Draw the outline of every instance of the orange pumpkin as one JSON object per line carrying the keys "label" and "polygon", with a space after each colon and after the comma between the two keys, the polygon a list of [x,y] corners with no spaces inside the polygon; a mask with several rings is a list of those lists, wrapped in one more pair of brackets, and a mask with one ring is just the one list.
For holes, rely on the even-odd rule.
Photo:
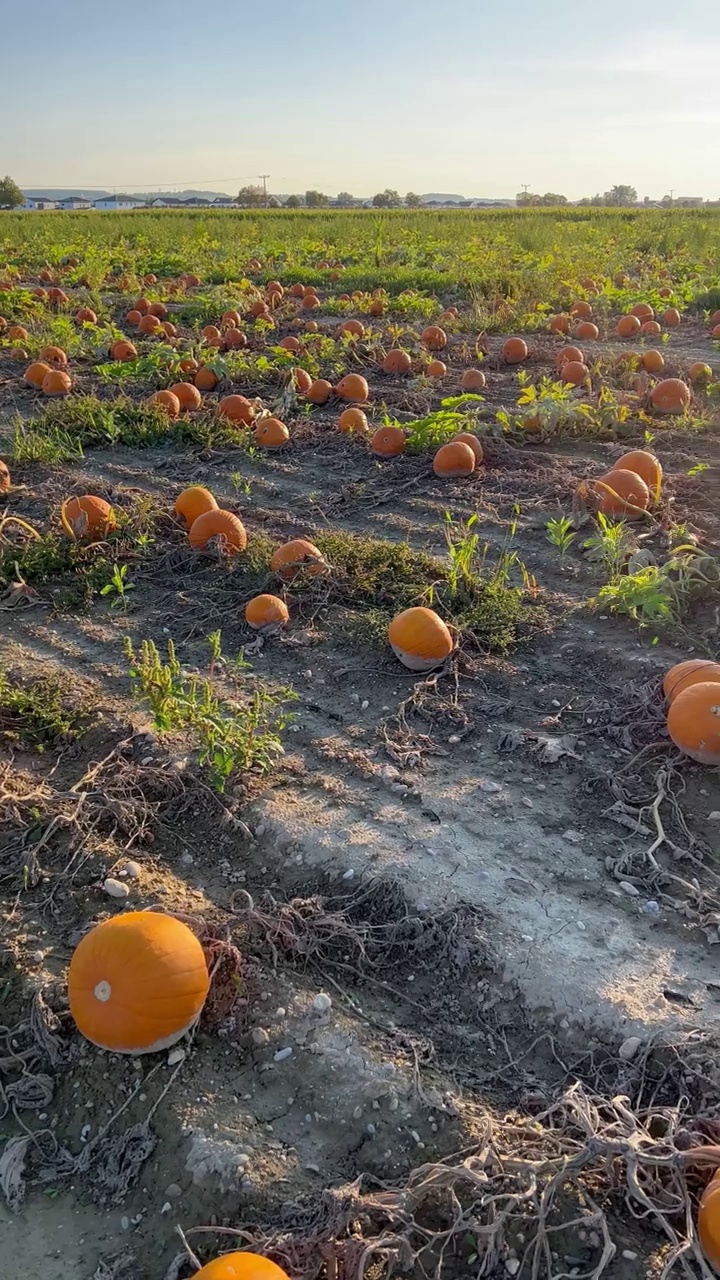
{"label": "orange pumpkin", "polygon": [[570,328],[570,320],[567,315],[561,313],[549,317],[548,327],[551,332],[567,334]]}
{"label": "orange pumpkin", "polygon": [[248,1252],[233,1252],[213,1260],[195,1274],[194,1280],[290,1280],[286,1273],[268,1258]]}
{"label": "orange pumpkin", "polygon": [[447,373],[447,367],[444,362],[438,359],[436,359],[429,362],[425,370],[426,376],[436,378],[443,378]]}
{"label": "orange pumpkin", "polygon": [[161,329],[161,325],[159,319],[154,315],[147,313],[141,317],[138,326],[139,333],[148,336],[157,334]]}
{"label": "orange pumpkin", "polygon": [[568,361],[563,364],[560,372],[560,376],[564,384],[576,386],[586,385],[589,380],[589,369],[583,362],[575,361]]}
{"label": "orange pumpkin", "polygon": [[419,672],[431,670],[441,665],[453,651],[454,646],[452,637],[446,625],[434,611],[426,607],[418,606],[403,611],[391,621],[388,632],[388,640],[396,656],[410,670]]}
{"label": "orange pumpkin", "polygon": [[694,683],[684,689],[675,696],[668,710],[667,721],[668,732],[675,745],[689,757],[702,764],[712,766],[720,765],[720,665],[716,670],[709,672],[706,681]]}
{"label": "orange pumpkin", "polygon": [[338,422],[341,431],[351,434],[355,432],[365,433],[369,430],[367,417],[363,411],[356,407],[350,407],[341,412]]}
{"label": "orange pumpkin", "polygon": [[398,348],[392,348],[387,353],[383,361],[383,371],[388,374],[403,375],[407,374],[411,368],[411,358],[407,352]]}
{"label": "orange pumpkin", "polygon": [[28,358],[28,354],[25,349],[17,347],[12,347],[7,353],[10,359],[20,362],[25,362]]}
{"label": "orange pumpkin", "polygon": [[576,326],[575,334],[580,340],[587,341],[596,341],[599,337],[599,330],[597,325],[589,321],[583,321]]}
{"label": "orange pumpkin", "polygon": [[246,531],[240,519],[230,511],[215,507],[197,516],[191,524],[188,536],[191,547],[196,550],[213,554],[228,555],[244,551],[247,545]]}
{"label": "orange pumpkin", "polygon": [[558,373],[562,370],[564,364],[570,362],[584,363],[585,359],[584,354],[580,348],[572,345],[566,345],[558,352],[555,362]]}
{"label": "orange pumpkin", "polygon": [[586,301],[580,300],[575,302],[571,308],[571,315],[577,319],[588,319],[592,314],[592,306]]}
{"label": "orange pumpkin", "polygon": [[6,491],[10,489],[11,485],[11,479],[9,469],[4,461],[0,459],[0,491]]}
{"label": "orange pumpkin", "polygon": [[9,328],[8,333],[8,338],[13,341],[21,343],[29,340],[29,332],[22,325],[14,325]]}
{"label": "orange pumpkin", "polygon": [[437,451],[433,460],[433,470],[436,475],[444,478],[467,477],[474,472],[476,465],[476,459],[474,450],[467,442],[456,439],[441,446]]}
{"label": "orange pumpkin", "polygon": [[72,389],[72,380],[69,373],[57,369],[48,371],[42,383],[42,391],[44,395],[51,396],[63,396],[69,394]]}
{"label": "orange pumpkin", "polygon": [[77,542],[86,539],[90,541],[101,540],[117,526],[113,510],[109,503],[94,495],[84,495],[67,499],[63,504],[61,510],[61,522],[66,535]]}
{"label": "orange pumpkin", "polygon": [[238,311],[234,310],[229,310],[222,314],[221,323],[223,326],[240,327],[242,323],[242,319]]}
{"label": "orange pumpkin", "polygon": [[640,477],[645,483],[655,502],[659,500],[663,473],[662,465],[657,457],[647,450],[633,450],[621,456],[611,469],[610,474],[618,470],[624,470],[632,472]]}
{"label": "orange pumpkin", "polygon": [[180,361],[179,367],[182,372],[188,374],[196,374],[200,367],[199,363],[191,356],[185,356]]}
{"label": "orange pumpkin", "polygon": [[162,409],[171,418],[178,418],[181,406],[179,398],[170,390],[159,390],[149,397],[147,402],[149,406],[156,406]]}
{"label": "orange pumpkin", "polygon": [[482,445],[478,437],[470,432],[463,432],[456,435],[450,443],[458,441],[468,445],[473,451],[475,458],[476,466],[478,466],[484,461],[484,453]]}
{"label": "orange pumpkin", "polygon": [[637,317],[642,322],[654,319],[654,311],[651,305],[647,303],[640,302],[631,308],[629,314]]}
{"label": "orange pumpkin", "polygon": [[616,331],[619,336],[625,338],[636,336],[641,331],[641,320],[635,315],[625,315],[620,318],[616,326]]}
{"label": "orange pumpkin", "polygon": [[[700,1200],[697,1223],[699,1241],[707,1260],[716,1270],[720,1270],[720,1169],[715,1174],[705,1189]],[[222,1277],[211,1277],[210,1280],[222,1280]]]}
{"label": "orange pumpkin", "polygon": [[64,350],[56,346],[46,346],[40,352],[40,360],[54,367],[66,367],[68,362],[67,356]]}
{"label": "orange pumpkin", "polygon": [[68,973],[68,993],[71,1013],[83,1037],[110,1052],[135,1055],[163,1050],[176,1043],[199,1019],[209,988],[209,976],[201,943],[188,927],[176,918],[151,911],[137,911],[115,916],[95,926],[81,940],[72,956]]}
{"label": "orange pumpkin", "polygon": [[156,317],[161,321],[166,319],[168,314],[168,308],[161,302],[155,302],[150,305],[147,313]]}
{"label": "orange pumpkin", "polygon": [[177,336],[178,331],[175,325],[170,322],[166,321],[160,325],[163,331],[168,338],[173,338]]}
{"label": "orange pumpkin", "polygon": [[424,346],[429,350],[433,351],[442,350],[447,344],[447,335],[441,327],[432,325],[424,330],[421,335],[421,340]]}
{"label": "orange pumpkin", "polygon": [[502,351],[502,357],[505,362],[511,364],[515,364],[520,363],[526,359],[528,355],[528,346],[522,338],[509,338],[504,344]]}
{"label": "orange pumpkin", "polygon": [[211,325],[206,325],[202,331],[202,336],[206,344],[213,347],[219,347],[222,342],[222,336],[219,329],[215,326]]}
{"label": "orange pumpkin", "polygon": [[484,372],[478,369],[471,368],[464,371],[461,380],[461,386],[463,390],[474,392],[478,392],[484,389],[486,385],[486,378]]}
{"label": "orange pumpkin", "polygon": [[343,400],[358,403],[364,403],[369,397],[369,387],[367,381],[362,375],[352,373],[344,376],[337,385],[335,391],[338,397]]}
{"label": "orange pumpkin", "polygon": [[126,323],[133,327],[138,327],[143,315],[135,309],[131,309],[126,316]]}
{"label": "orange pumpkin", "polygon": [[133,305],[133,310],[138,311],[142,317],[149,312],[150,306],[148,299],[142,297],[137,299]]}
{"label": "orange pumpkin", "polygon": [[659,336],[662,332],[660,324],[654,320],[647,320],[641,324],[641,334],[644,336]]}
{"label": "orange pumpkin", "polygon": [[25,383],[37,390],[41,389],[45,378],[51,371],[50,366],[43,362],[34,362],[25,370],[24,379]]}
{"label": "orange pumpkin", "polygon": [[198,370],[194,377],[195,387],[201,391],[213,391],[217,385],[219,380],[217,375],[213,369],[206,365],[202,365]]}
{"label": "orange pumpkin", "polygon": [[286,425],[276,417],[268,417],[261,420],[254,429],[254,439],[257,444],[268,449],[277,449],[287,444],[290,438],[290,434]]}
{"label": "orange pumpkin", "polygon": [[690,365],[688,369],[688,377],[693,384],[703,385],[709,382],[712,377],[712,369],[706,362],[698,361]]}
{"label": "orange pumpkin", "polygon": [[640,361],[643,368],[648,372],[654,374],[661,372],[664,367],[665,362],[661,352],[651,349],[641,353]]}
{"label": "orange pumpkin", "polygon": [[236,350],[244,348],[247,344],[247,337],[244,331],[238,328],[228,328],[223,335],[222,347],[226,350]]}
{"label": "orange pumpkin", "polygon": [[714,327],[720,323],[720,309],[714,312],[711,316],[709,322],[710,327]]}
{"label": "orange pumpkin", "polygon": [[299,339],[293,336],[287,336],[280,341],[279,346],[284,349],[298,354],[302,349],[302,345],[299,340]]}
{"label": "orange pumpkin", "polygon": [[250,600],[245,607],[245,618],[249,626],[258,631],[280,630],[289,620],[289,612],[287,606],[283,600],[271,594],[261,594]]}
{"label": "orange pumpkin", "polygon": [[663,688],[669,704],[672,704],[681,693],[699,683],[718,683],[720,679],[720,664],[714,661],[697,659],[678,664],[667,673],[663,684]]}
{"label": "orange pumpkin", "polygon": [[319,308],[320,304],[318,297],[313,293],[306,293],[303,298],[302,305],[304,309],[314,309]]}
{"label": "orange pumpkin", "polygon": [[196,410],[200,408],[202,404],[202,397],[200,391],[192,383],[186,382],[180,382],[172,386],[169,390],[177,399],[181,410]]}
{"label": "orange pumpkin", "polygon": [[296,578],[299,573],[303,572],[315,575],[324,574],[329,567],[322,554],[315,545],[305,539],[300,538],[292,540],[278,548],[272,556],[270,565],[271,571],[275,573],[284,581],[289,582]]}
{"label": "orange pumpkin", "polygon": [[297,298],[303,298],[305,294],[305,286],[301,283],[298,282],[293,285],[290,290],[291,296]]}
{"label": "orange pumpkin", "polygon": [[643,479],[634,472],[618,468],[609,472],[593,484],[599,500],[599,510],[606,515],[631,519],[639,518],[640,512],[648,508],[650,501],[649,491]]}
{"label": "orange pumpkin", "polygon": [[344,322],[341,326],[341,332],[352,337],[362,337],[365,333],[365,328],[362,322],[355,319],[351,319]]}
{"label": "orange pumpkin", "polygon": [[293,370],[292,376],[297,394],[307,394],[313,384],[313,380],[311,376],[305,369],[298,367]]}
{"label": "orange pumpkin", "polygon": [[678,327],[681,323],[681,317],[679,311],[675,308],[669,308],[663,313],[662,317],[663,323],[668,327]]}
{"label": "orange pumpkin", "polygon": [[711,332],[711,336],[715,339],[720,339],[720,323],[713,328]]}
{"label": "orange pumpkin", "polygon": [[121,362],[128,362],[134,360],[137,356],[137,351],[134,345],[130,342],[126,340],[120,340],[111,344],[110,353],[111,357],[114,361]]}
{"label": "orange pumpkin", "polygon": [[371,449],[376,455],[386,457],[397,456],[403,453],[405,448],[405,435],[401,428],[392,426],[381,426],[374,433],[371,440]]}
{"label": "orange pumpkin", "polygon": [[175,515],[179,517],[189,529],[197,518],[209,511],[218,510],[218,505],[216,499],[210,491],[202,486],[195,485],[183,490],[176,500],[174,508]]}
{"label": "orange pumpkin", "polygon": [[201,282],[199,276],[193,273],[187,273],[182,277],[186,288],[198,287]]}
{"label": "orange pumpkin", "polygon": [[255,415],[255,411],[246,397],[236,394],[231,394],[222,398],[219,403],[217,409],[218,414],[230,421],[248,426],[252,425]]}
{"label": "orange pumpkin", "polygon": [[687,384],[680,379],[670,378],[657,383],[651,393],[651,403],[656,410],[661,413],[683,413],[690,404],[691,394]]}
{"label": "orange pumpkin", "polygon": [[324,379],[318,379],[313,381],[306,393],[307,400],[315,404],[320,405],[325,404],[333,393],[333,389],[331,383]]}

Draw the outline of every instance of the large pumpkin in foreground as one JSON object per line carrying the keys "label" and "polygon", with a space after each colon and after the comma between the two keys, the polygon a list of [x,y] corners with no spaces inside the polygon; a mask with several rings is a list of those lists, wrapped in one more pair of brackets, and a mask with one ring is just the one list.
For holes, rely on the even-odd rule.
{"label": "large pumpkin in foreground", "polygon": [[195,1276],[195,1280],[288,1280],[287,1273],[269,1259],[257,1254],[246,1252],[234,1252],[220,1257],[205,1265]]}
{"label": "large pumpkin in foreground", "polygon": [[718,1170],[704,1192],[701,1199],[698,1214],[698,1234],[701,1246],[707,1259],[715,1269],[720,1269],[720,1170]]}
{"label": "large pumpkin in foreground", "polygon": [[101,922],[82,938],[71,959],[68,976],[69,1007],[80,1032],[91,1042],[108,1051],[134,1055],[162,1050],[176,1043],[193,1025],[201,1013],[209,988],[209,976],[201,943],[186,925],[173,917],[152,912],[130,912]]}
{"label": "large pumpkin in foreground", "polygon": [[700,763],[711,767],[720,765],[720,680],[699,682],[684,688],[673,700],[668,710],[667,721],[668,733],[674,744],[689,757]]}
{"label": "large pumpkin in foreground", "polygon": [[429,671],[441,665],[454,649],[453,639],[446,625],[433,610],[422,606],[409,608],[397,615],[389,625],[388,639],[395,654],[406,667],[413,671]]}

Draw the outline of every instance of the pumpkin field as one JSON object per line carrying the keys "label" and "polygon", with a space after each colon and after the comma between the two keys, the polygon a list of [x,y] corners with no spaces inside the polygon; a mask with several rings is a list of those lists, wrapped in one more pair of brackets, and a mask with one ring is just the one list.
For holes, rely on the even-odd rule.
{"label": "pumpkin field", "polygon": [[0,213],[0,1277],[4,1280],[319,1280],[712,1277],[720,1265],[720,804],[720,210],[567,209]]}

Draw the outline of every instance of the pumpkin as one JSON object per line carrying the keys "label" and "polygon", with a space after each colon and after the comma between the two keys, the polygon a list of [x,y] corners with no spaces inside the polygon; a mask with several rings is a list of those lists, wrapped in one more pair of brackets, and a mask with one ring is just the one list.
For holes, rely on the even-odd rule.
{"label": "pumpkin", "polygon": [[222,326],[240,327],[242,323],[242,319],[238,311],[232,310],[224,311],[221,321]]}
{"label": "pumpkin", "polygon": [[188,374],[196,374],[200,367],[199,363],[191,356],[185,356],[180,361],[179,367],[182,372]]}
{"label": "pumpkin", "polygon": [[434,359],[428,363],[425,369],[426,376],[433,378],[443,378],[447,373],[447,367],[444,362],[438,359]]}
{"label": "pumpkin", "polygon": [[360,432],[365,434],[369,430],[367,418],[364,412],[360,409],[356,407],[350,407],[341,412],[338,422],[341,431],[348,433]]}
{"label": "pumpkin", "polygon": [[720,323],[720,309],[714,312],[711,316],[709,322],[710,328],[714,327]]}
{"label": "pumpkin", "polygon": [[365,333],[365,328],[362,322],[355,319],[351,319],[344,322],[341,326],[341,332],[352,337],[362,337]]}
{"label": "pumpkin", "polygon": [[584,341],[596,341],[599,337],[599,331],[598,327],[595,323],[588,321],[583,321],[575,327],[575,336]]}
{"label": "pumpkin", "polygon": [[626,338],[635,336],[641,331],[641,320],[635,315],[629,314],[621,317],[617,323],[616,328],[616,333],[621,337]]}
{"label": "pumpkin", "polygon": [[374,299],[370,306],[370,315],[374,317],[379,317],[384,314],[385,304],[382,299]]}
{"label": "pumpkin", "polygon": [[195,1274],[194,1280],[290,1280],[286,1273],[267,1257],[247,1252],[234,1252],[214,1259]]}
{"label": "pumpkin", "polygon": [[474,392],[478,392],[485,388],[486,384],[486,378],[484,372],[478,369],[471,368],[464,371],[461,380],[461,386],[463,390]]}
{"label": "pumpkin", "polygon": [[69,1007],[80,1033],[99,1047],[112,1052],[135,1055],[163,1050],[176,1043],[198,1020],[209,989],[209,976],[201,943],[186,925],[173,917],[150,911],[120,914],[97,925],[83,937],[73,953],[68,972]]}
{"label": "pumpkin", "polygon": [[138,332],[143,335],[150,336],[157,334],[161,329],[161,325],[159,319],[155,316],[148,313],[142,316],[138,325]]}
{"label": "pumpkin", "polygon": [[37,390],[41,389],[45,378],[51,371],[50,366],[43,362],[33,362],[26,370],[24,376],[25,383]]}
{"label": "pumpkin", "polygon": [[101,540],[117,526],[113,510],[109,503],[94,495],[84,495],[79,497],[72,497],[64,502],[61,509],[61,522],[66,535],[76,541],[87,539],[91,541]]}
{"label": "pumpkin", "polygon": [[336,395],[343,400],[358,403],[364,403],[369,397],[369,387],[366,379],[362,375],[351,373],[344,376],[337,385],[335,389]]}
{"label": "pumpkin", "polygon": [[[707,1260],[716,1270],[720,1270],[720,1171],[716,1171],[712,1179],[703,1192],[698,1211],[697,1225],[699,1241]],[[220,1276],[217,1280],[223,1280]]]}
{"label": "pumpkin", "polygon": [[186,273],[182,278],[186,288],[191,288],[199,286],[201,282],[199,276],[193,273]]}
{"label": "pumpkin", "polygon": [[212,368],[206,365],[202,365],[198,370],[195,375],[194,381],[196,388],[202,391],[213,391],[217,385],[219,380],[217,375]]}
{"label": "pumpkin", "polygon": [[222,345],[225,350],[236,350],[244,348],[247,344],[247,336],[241,329],[233,328],[228,328],[223,335]]}
{"label": "pumpkin", "polygon": [[249,626],[256,630],[262,631],[279,630],[289,621],[289,612],[287,606],[283,600],[271,594],[261,594],[250,600],[245,607],[245,618]]}
{"label": "pumpkin", "polygon": [[178,418],[181,406],[179,398],[170,390],[159,390],[151,395],[148,399],[148,406],[156,406],[160,408],[171,418]]}
{"label": "pumpkin", "polygon": [[588,319],[592,314],[592,307],[587,301],[581,300],[577,300],[571,308],[571,315],[578,319]]}
{"label": "pumpkin", "polygon": [[712,369],[706,362],[698,361],[690,365],[688,369],[688,377],[692,383],[696,383],[702,385],[710,381],[712,377]]}
{"label": "pumpkin", "polygon": [[179,408],[183,410],[195,410],[201,407],[202,403],[202,397],[200,391],[192,383],[186,382],[180,382],[169,388],[169,392],[178,400]]}
{"label": "pumpkin", "polygon": [[278,548],[273,554],[270,565],[271,571],[275,573],[284,581],[289,582],[296,578],[298,574],[304,571],[313,575],[323,574],[328,570],[328,565],[322,554],[315,545],[305,539],[300,538],[292,540]]}
{"label": "pumpkin", "polygon": [[157,277],[152,273],[147,273],[143,278],[143,283],[147,285],[152,285],[157,283]]}
{"label": "pumpkin", "polygon": [[436,476],[449,478],[466,477],[474,472],[476,465],[475,451],[466,442],[455,439],[441,446],[436,453],[433,460],[433,470]]}
{"label": "pumpkin", "polygon": [[148,299],[142,297],[137,299],[133,305],[133,310],[138,311],[142,317],[149,312],[150,306]]}
{"label": "pumpkin", "polygon": [[161,327],[165,334],[169,338],[173,338],[177,336],[178,331],[175,325],[167,321],[161,322]]}
{"label": "pumpkin", "polygon": [[568,361],[563,364],[560,372],[560,376],[564,384],[569,385],[580,386],[589,382],[589,369],[583,362],[573,361]]}
{"label": "pumpkin", "polygon": [[410,670],[419,672],[431,670],[441,665],[453,651],[454,646],[452,637],[446,625],[434,611],[424,606],[416,606],[403,611],[391,621],[388,631],[388,640],[396,656]]}
{"label": "pumpkin", "polygon": [[707,674],[707,680],[687,686],[673,698],[667,717],[667,728],[671,739],[678,748],[695,761],[708,766],[720,766],[720,665]]}
{"label": "pumpkin", "polygon": [[28,358],[28,354],[25,349],[17,347],[12,347],[7,353],[10,359],[20,362],[25,362]]}
{"label": "pumpkin", "polygon": [[54,304],[54,309],[58,309],[62,305],[66,305],[69,301],[68,297],[62,289],[56,287],[50,289],[48,292],[48,297],[51,304]]}
{"label": "pumpkin", "polygon": [[320,303],[318,297],[313,293],[306,293],[303,298],[302,305],[304,309],[315,309],[319,307]]}
{"label": "pumpkin", "polygon": [[383,361],[383,371],[388,374],[403,375],[407,374],[411,368],[411,358],[407,352],[399,348],[392,348],[387,353]]}
{"label": "pumpkin", "polygon": [[502,357],[505,362],[511,364],[515,364],[520,363],[526,359],[528,355],[528,349],[527,345],[523,339],[514,337],[507,340],[504,344],[502,350]]}
{"label": "pumpkin", "polygon": [[9,469],[4,461],[0,459],[0,491],[6,491],[10,489],[11,485],[11,479]]}
{"label": "pumpkin", "polygon": [[720,664],[712,660],[694,659],[677,664],[667,674],[663,683],[663,690],[669,704],[673,703],[676,697],[686,689],[691,687],[698,683],[717,683],[720,679]]}
{"label": "pumpkin", "polygon": [[593,293],[599,293],[599,287],[596,281],[591,278],[585,278],[580,281],[580,285],[586,292]]}
{"label": "pumpkin", "polygon": [[603,514],[611,516],[620,516],[630,519],[638,518],[641,511],[648,508],[650,501],[649,490],[643,479],[634,472],[618,468],[613,470],[594,482],[595,490],[599,499],[599,509]]}
{"label": "pumpkin", "polygon": [[299,322],[304,328],[306,332],[315,333],[319,332],[319,327],[317,322],[313,320],[308,320],[304,322],[300,321]]}
{"label": "pumpkin", "polygon": [[257,444],[265,448],[272,449],[282,448],[289,440],[290,434],[286,425],[276,417],[267,417],[258,422],[254,429],[254,439]]}
{"label": "pumpkin", "polygon": [[306,393],[307,400],[315,404],[320,405],[325,404],[333,393],[333,389],[331,383],[324,379],[318,379],[313,381]]}
{"label": "pumpkin", "polygon": [[150,305],[148,312],[148,314],[156,317],[161,321],[166,319],[168,314],[168,308],[161,302],[155,302]]}
{"label": "pumpkin", "polygon": [[562,370],[564,364],[568,362],[584,363],[585,359],[584,354],[580,348],[570,345],[562,347],[558,353],[555,361],[558,372]]}
{"label": "pumpkin", "polygon": [[296,392],[299,394],[305,394],[309,391],[313,384],[313,380],[311,376],[305,369],[299,367],[292,370],[292,376]]}
{"label": "pumpkin", "polygon": [[681,323],[681,317],[679,311],[675,308],[669,308],[662,314],[662,322],[668,327],[678,327]]}
{"label": "pumpkin", "polygon": [[244,551],[247,545],[247,537],[245,529],[239,518],[230,511],[215,507],[197,516],[190,526],[188,537],[192,548],[199,551],[229,555]]}
{"label": "pumpkin", "polygon": [[647,303],[640,302],[631,308],[629,314],[637,317],[641,322],[654,319],[654,311],[651,305]]}
{"label": "pumpkin", "polygon": [[298,282],[293,285],[290,290],[291,297],[300,298],[304,297],[305,293],[305,286],[301,283]]}
{"label": "pumpkin", "polygon": [[568,316],[562,313],[553,315],[549,318],[548,327],[551,332],[567,334],[570,328],[570,320]]}
{"label": "pumpkin", "polygon": [[302,349],[302,345],[299,340],[299,339],[293,336],[287,336],[280,341],[279,346],[284,349],[298,354]]}
{"label": "pumpkin", "polygon": [[645,483],[655,502],[659,501],[663,472],[662,466],[657,456],[646,450],[634,450],[623,455],[612,467],[610,474],[618,470],[624,470],[632,472],[640,477]]}
{"label": "pumpkin", "polygon": [[478,466],[484,461],[484,451],[481,443],[477,436],[469,432],[463,432],[455,436],[451,442],[459,441],[468,445],[473,451],[475,458],[476,466]]}
{"label": "pumpkin", "polygon": [[370,444],[373,453],[385,457],[397,456],[403,453],[405,448],[405,435],[401,428],[392,426],[380,426],[373,435]]}
{"label": "pumpkin", "polygon": [[51,396],[63,396],[69,394],[72,389],[72,380],[69,374],[61,370],[50,370],[46,375],[42,384],[42,391],[44,395]]}
{"label": "pumpkin", "polygon": [[110,355],[113,360],[119,362],[126,362],[134,360],[137,356],[137,351],[134,345],[130,342],[126,340],[120,340],[113,343],[110,348]]}
{"label": "pumpkin", "polygon": [[421,333],[421,341],[427,349],[433,351],[442,350],[447,344],[447,336],[444,330],[438,326],[430,325]]}
{"label": "pumpkin", "polygon": [[284,295],[284,290],[282,285],[278,280],[273,280],[266,284],[266,292],[269,294],[275,294],[281,297]]}
{"label": "pumpkin", "polygon": [[68,364],[67,356],[64,350],[55,346],[46,346],[40,352],[39,359],[52,366],[59,367],[64,367]]}
{"label": "pumpkin", "polygon": [[248,426],[252,425],[255,415],[255,411],[246,397],[238,394],[230,394],[221,399],[217,408],[217,413],[228,420],[237,423]]}
{"label": "pumpkin", "polygon": [[641,334],[644,336],[659,336],[662,332],[660,324],[654,320],[647,320],[641,324]]}
{"label": "pumpkin", "polygon": [[180,518],[188,529],[199,516],[211,511],[218,509],[217,501],[211,492],[203,486],[196,485],[189,487],[182,491],[176,500],[174,508],[175,515]]}
{"label": "pumpkin", "polygon": [[133,327],[137,327],[142,319],[141,313],[135,309],[131,309],[126,316],[126,323]]}
{"label": "pumpkin", "polygon": [[683,413],[690,404],[691,394],[687,384],[680,379],[670,378],[657,383],[651,393],[651,403],[656,410],[661,413]]}
{"label": "pumpkin", "polygon": [[657,374],[663,370],[665,363],[664,358],[660,352],[654,349],[650,349],[642,353],[640,357],[641,367],[650,373]]}
{"label": "pumpkin", "polygon": [[206,344],[213,347],[219,347],[222,342],[222,336],[219,329],[215,326],[211,325],[206,325],[202,331],[202,336]]}
{"label": "pumpkin", "polygon": [[29,337],[28,331],[22,325],[14,325],[9,328],[8,333],[8,338],[11,340],[19,343],[28,341]]}

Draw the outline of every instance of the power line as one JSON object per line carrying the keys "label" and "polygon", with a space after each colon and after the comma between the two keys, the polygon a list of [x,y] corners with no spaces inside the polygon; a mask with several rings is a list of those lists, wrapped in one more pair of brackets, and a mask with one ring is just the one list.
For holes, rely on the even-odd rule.
{"label": "power line", "polygon": [[[270,175],[247,174],[233,177],[226,177],[219,179],[185,180],[172,182],[150,183],[145,180],[138,182],[126,181],[123,186],[139,189],[152,190],[169,189],[177,187],[196,187],[207,186],[219,183],[234,183],[249,180],[255,178],[263,178],[267,179]],[[118,190],[118,183],[91,183],[78,181],[65,186],[73,185],[91,190]],[[44,185],[27,179],[22,185],[26,187],[39,187]],[[44,184],[47,190],[57,189]]]}

